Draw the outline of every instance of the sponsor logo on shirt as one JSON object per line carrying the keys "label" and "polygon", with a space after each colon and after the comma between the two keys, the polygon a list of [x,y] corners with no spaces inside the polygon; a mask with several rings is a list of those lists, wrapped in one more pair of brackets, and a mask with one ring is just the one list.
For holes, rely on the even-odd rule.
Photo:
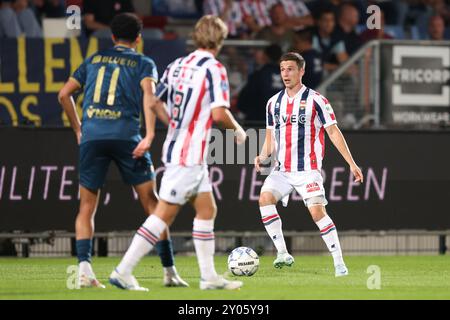
{"label": "sponsor logo on shirt", "polygon": [[111,120],[116,120],[120,118],[121,118],[121,111],[115,111],[108,109],[103,109],[95,108],[91,105],[87,110],[86,112],[89,119],[93,118]]}
{"label": "sponsor logo on shirt", "polygon": [[293,124],[297,123],[300,125],[304,125],[306,122],[306,117],[304,114],[299,116],[294,114],[292,115],[284,115],[278,116],[280,115],[275,115],[275,120],[276,124],[285,124],[289,123]]}

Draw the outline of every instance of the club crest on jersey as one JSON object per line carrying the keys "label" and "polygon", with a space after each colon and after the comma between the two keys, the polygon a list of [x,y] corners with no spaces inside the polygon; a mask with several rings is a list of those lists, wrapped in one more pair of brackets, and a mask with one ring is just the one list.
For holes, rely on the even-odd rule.
{"label": "club crest on jersey", "polygon": [[226,81],[221,81],[221,88],[223,91],[227,91],[228,89],[228,85]]}

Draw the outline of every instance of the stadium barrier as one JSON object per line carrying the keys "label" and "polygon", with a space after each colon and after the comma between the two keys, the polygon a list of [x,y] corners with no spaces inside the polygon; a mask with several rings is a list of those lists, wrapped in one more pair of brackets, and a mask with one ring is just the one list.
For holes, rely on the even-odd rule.
{"label": "stadium barrier", "polygon": [[[327,209],[340,230],[450,230],[447,202],[435,199],[447,199],[450,182],[450,171],[446,169],[450,160],[450,149],[445,147],[450,139],[450,131],[423,132],[367,131],[346,131],[345,135],[355,157],[365,176],[364,185],[355,184],[347,165],[328,140],[323,170],[325,192],[329,202]],[[39,232],[51,230],[73,231],[73,225],[78,207],[78,148],[72,131],[68,128],[54,129],[34,129],[0,128],[0,149],[2,153],[0,163],[0,232],[8,232],[16,230],[27,232]],[[248,146],[265,134],[262,130],[258,136],[252,127],[246,146],[239,149],[233,144],[233,135],[220,135],[224,132],[215,129],[208,158],[210,164],[210,177],[219,212],[216,221],[216,231],[261,231],[263,227],[258,205],[258,197],[265,175],[257,174],[252,166],[257,146]],[[123,184],[118,170],[112,165],[100,198],[100,202],[96,218],[96,231],[101,232],[135,230],[144,219],[143,211],[132,188]],[[299,195],[295,191],[291,195],[288,207],[279,207],[285,231],[316,231],[317,227],[312,221]],[[165,134],[163,130],[157,132],[152,147],[152,157],[159,182],[163,172],[160,157]],[[185,206],[172,227],[173,232],[191,231],[193,212],[191,206]],[[226,154],[219,155],[225,149]]]}
{"label": "stadium barrier", "polygon": [[[406,231],[346,231],[338,232],[342,248],[345,255],[441,255],[448,254],[447,249],[450,245],[450,230],[440,231],[410,230]],[[66,232],[47,232],[43,233],[0,233],[0,256],[31,257],[66,257],[75,256],[75,234]],[[245,246],[253,248],[260,255],[272,255],[276,253],[272,242],[265,232],[231,232],[216,232],[216,252],[220,255],[228,254],[235,248],[239,246]],[[93,255],[103,257],[115,257],[123,255],[131,242],[134,232],[129,231],[117,232],[97,233],[94,238]],[[328,255],[328,251],[318,232],[285,232],[286,243],[289,251],[297,255]],[[179,255],[193,255],[195,251],[193,244],[191,232],[175,232],[171,234],[175,253]]]}

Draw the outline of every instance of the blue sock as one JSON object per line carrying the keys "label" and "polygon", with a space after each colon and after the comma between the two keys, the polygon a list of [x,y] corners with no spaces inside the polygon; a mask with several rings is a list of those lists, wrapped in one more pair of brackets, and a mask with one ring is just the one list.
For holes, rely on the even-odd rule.
{"label": "blue sock", "polygon": [[156,243],[156,249],[161,260],[163,267],[170,267],[174,266],[174,260],[173,249],[171,240],[161,240]]}
{"label": "blue sock", "polygon": [[84,261],[91,262],[92,241],[92,239],[82,239],[80,240],[76,240],[76,247],[77,255],[79,263]]}

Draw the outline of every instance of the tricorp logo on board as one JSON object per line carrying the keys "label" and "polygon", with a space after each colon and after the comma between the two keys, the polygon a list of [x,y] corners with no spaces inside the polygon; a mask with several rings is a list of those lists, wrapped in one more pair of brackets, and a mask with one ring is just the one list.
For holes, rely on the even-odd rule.
{"label": "tricorp logo on board", "polygon": [[393,46],[392,70],[393,74],[392,101],[394,106],[448,107],[450,104],[450,48],[446,47],[432,46],[399,46]]}

